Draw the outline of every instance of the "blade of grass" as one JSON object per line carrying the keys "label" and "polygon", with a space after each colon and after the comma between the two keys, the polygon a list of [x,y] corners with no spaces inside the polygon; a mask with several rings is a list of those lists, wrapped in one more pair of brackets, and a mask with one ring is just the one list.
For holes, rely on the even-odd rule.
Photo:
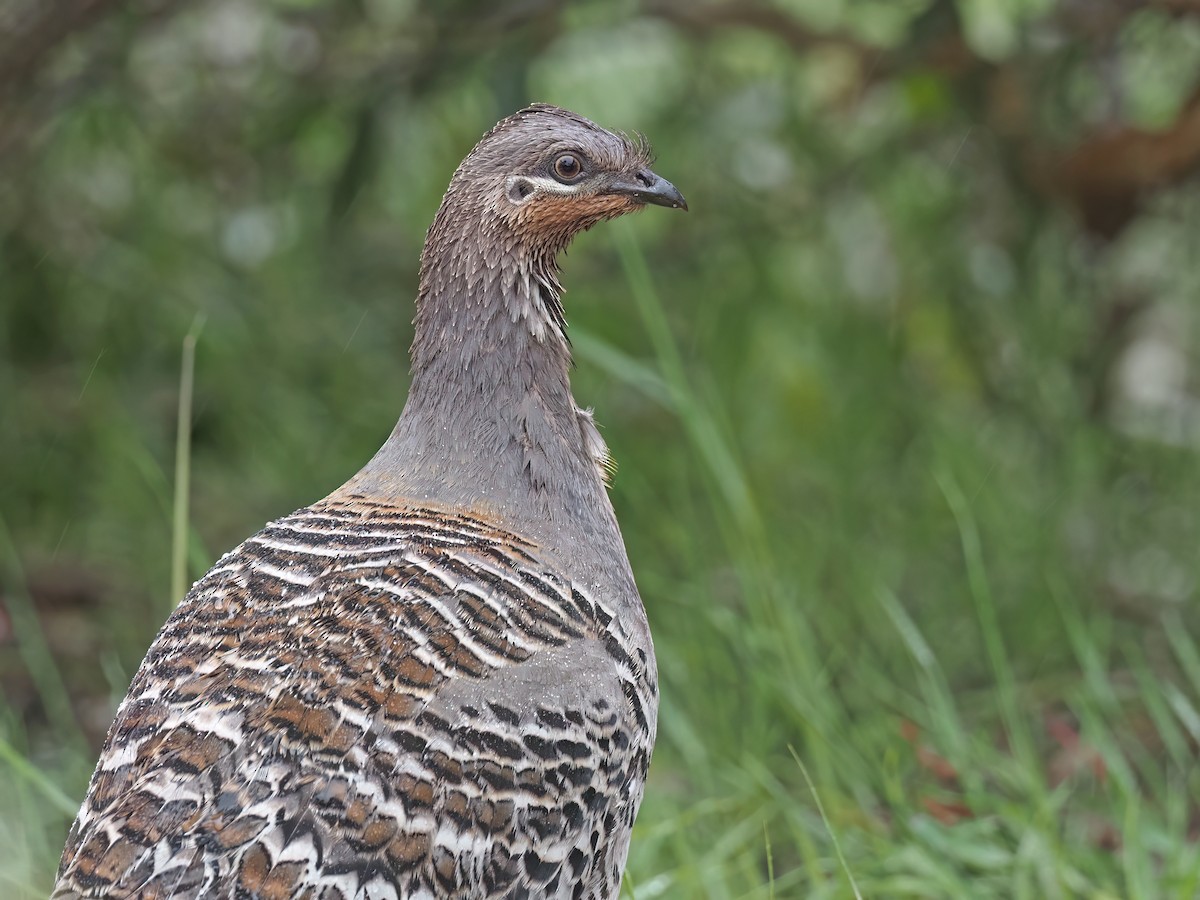
{"label": "blade of grass", "polygon": [[183,598],[187,585],[187,560],[189,521],[190,460],[196,341],[204,323],[204,315],[198,312],[182,344],[182,352],[176,439],[176,457],[173,508],[171,576],[169,608],[173,609]]}
{"label": "blade of grass", "polygon": [[582,328],[573,327],[571,331],[572,346],[578,357],[595,366],[619,381],[631,386],[661,405],[677,413],[671,392],[660,375],[625,352],[598,338]]}
{"label": "blade of grass", "polygon": [[966,733],[954,703],[952,690],[932,650],[908,612],[890,590],[881,587],[877,592],[879,600],[920,670],[921,692],[930,711],[930,726],[940,739],[941,749],[959,773],[969,798],[978,798],[984,795],[984,784],[975,766],[970,764]]}
{"label": "blade of grass", "polygon": [[20,656],[33,681],[49,721],[62,739],[78,752],[86,752],[86,743],[64,681],[48,645],[32,601],[26,589],[27,582],[19,556],[13,543],[4,517],[0,514],[0,547],[7,576],[5,599]]}
{"label": "blade of grass", "polygon": [[1016,686],[1016,679],[1007,654],[984,562],[980,535],[968,502],[952,473],[945,467],[935,473],[935,478],[956,521],[968,576],[968,582],[989,663],[996,681],[1002,716],[1014,753],[1029,781],[1029,786],[1044,798],[1045,786],[1030,730],[1020,707]]}
{"label": "blade of grass", "polygon": [[1050,594],[1056,603],[1075,656],[1083,673],[1085,682],[1094,702],[1107,711],[1117,710],[1120,705],[1107,675],[1108,669],[1098,641],[1095,636],[1095,629],[1104,624],[1098,616],[1091,615],[1086,620],[1080,610],[1068,599],[1070,595],[1069,589],[1058,578],[1048,580]]}
{"label": "blade of grass", "polygon": [[1127,796],[1122,826],[1122,836],[1121,859],[1126,879],[1127,896],[1132,900],[1139,900],[1156,896],[1156,892],[1150,887],[1150,878],[1148,874],[1141,831],[1141,799],[1135,792]]}
{"label": "blade of grass", "polygon": [[618,257],[650,339],[667,385],[684,424],[743,533],[756,536],[762,535],[763,527],[750,490],[732,450],[709,416],[705,415],[690,385],[682,359],[663,308],[657,297],[645,259],[632,231],[627,227],[617,227],[614,231]]}
{"label": "blade of grass", "polygon": [[1200,696],[1200,654],[1187,626],[1176,613],[1165,617],[1164,632],[1181,667],[1187,676],[1194,691]]}
{"label": "blade of grass", "polygon": [[[692,386],[643,253],[628,223],[618,223],[613,232],[617,255],[654,350],[661,373],[687,435],[705,465],[722,538],[730,552],[744,592],[765,632],[776,639],[777,661],[784,670],[780,676],[787,684],[812,685],[820,683],[820,665],[812,630],[786,627],[790,617],[779,608],[783,601],[773,575],[777,570],[771,555],[767,530],[742,468],[730,444]],[[800,718],[810,752],[815,752],[814,765],[822,775],[833,770],[830,755],[837,712],[827,697],[817,693],[805,697]]]}
{"label": "blade of grass", "polygon": [[73,818],[79,810],[79,802],[72,799],[64,792],[43,772],[34,765],[2,736],[0,736],[0,759],[18,776],[32,787],[57,810]]}
{"label": "blade of grass", "polygon": [[789,745],[788,750],[799,767],[803,777],[812,795],[819,814],[829,835],[841,867],[857,900],[862,900],[862,895],[856,881],[843,852],[837,835],[826,813],[819,795],[806,767],[793,746]]}
{"label": "blade of grass", "polygon": [[774,863],[769,831],[767,823],[764,819],[763,826],[763,831],[768,878],[769,900],[774,900],[775,896],[775,882]]}
{"label": "blade of grass", "polygon": [[1163,692],[1169,706],[1174,712],[1179,722],[1191,737],[1194,742],[1200,743],[1200,714],[1185,694],[1174,684],[1167,682],[1162,685]]}

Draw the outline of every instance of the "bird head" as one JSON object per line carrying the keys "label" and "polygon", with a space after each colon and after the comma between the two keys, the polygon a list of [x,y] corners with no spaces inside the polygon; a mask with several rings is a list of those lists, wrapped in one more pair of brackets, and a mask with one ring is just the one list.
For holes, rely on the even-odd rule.
{"label": "bird head", "polygon": [[576,234],[595,224],[653,204],[686,210],[688,205],[678,190],[651,169],[652,158],[648,144],[642,139],[611,132],[574,113],[550,105],[536,104],[507,117],[486,134],[456,170],[442,208],[474,208],[487,231],[498,226],[512,245],[553,255],[562,250]]}

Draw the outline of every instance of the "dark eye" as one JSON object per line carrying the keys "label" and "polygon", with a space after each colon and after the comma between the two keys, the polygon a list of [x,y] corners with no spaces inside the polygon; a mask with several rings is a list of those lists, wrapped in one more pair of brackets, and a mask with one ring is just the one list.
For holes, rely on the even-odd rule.
{"label": "dark eye", "polygon": [[576,180],[582,172],[582,165],[578,157],[572,154],[566,153],[556,158],[553,167],[554,174],[557,179],[564,182],[570,182]]}

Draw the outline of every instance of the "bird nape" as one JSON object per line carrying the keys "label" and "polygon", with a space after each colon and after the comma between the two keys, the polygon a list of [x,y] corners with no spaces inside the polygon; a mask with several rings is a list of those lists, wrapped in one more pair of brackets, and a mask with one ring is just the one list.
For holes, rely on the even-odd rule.
{"label": "bird nape", "polygon": [[557,258],[577,232],[649,204],[687,209],[681,193],[651,170],[648,147],[565,110],[536,104],[497,123],[458,167],[430,228],[422,255],[409,397],[391,437],[363,469],[327,498],[275,521],[222,558],[192,588],[153,642],[117,714],[62,857],[54,897],[460,898],[616,898],[655,738],[658,678],[649,630],[604,481],[607,452],[591,419],[573,400]]}

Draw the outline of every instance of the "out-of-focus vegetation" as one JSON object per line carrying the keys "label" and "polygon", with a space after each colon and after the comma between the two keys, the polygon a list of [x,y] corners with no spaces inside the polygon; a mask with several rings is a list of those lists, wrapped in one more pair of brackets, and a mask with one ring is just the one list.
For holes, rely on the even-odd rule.
{"label": "out-of-focus vegetation", "polygon": [[656,636],[663,691],[659,744],[627,874],[631,897],[1193,898],[1200,894],[1200,647],[1196,640],[1200,531],[1200,181],[1200,5],[1194,2],[689,0],[481,3],[410,0],[221,0],[195,3],[7,0],[0,20],[0,896],[42,897],[115,704],[168,609],[175,432],[182,342],[197,333],[188,576],[263,523],[334,489],[382,442],[403,402],[418,248],[453,167],[492,121],[535,98],[569,106],[611,127],[644,130],[693,209],[687,217],[656,210],[585,235],[564,265],[580,401],[594,406],[621,467],[612,492]]}

